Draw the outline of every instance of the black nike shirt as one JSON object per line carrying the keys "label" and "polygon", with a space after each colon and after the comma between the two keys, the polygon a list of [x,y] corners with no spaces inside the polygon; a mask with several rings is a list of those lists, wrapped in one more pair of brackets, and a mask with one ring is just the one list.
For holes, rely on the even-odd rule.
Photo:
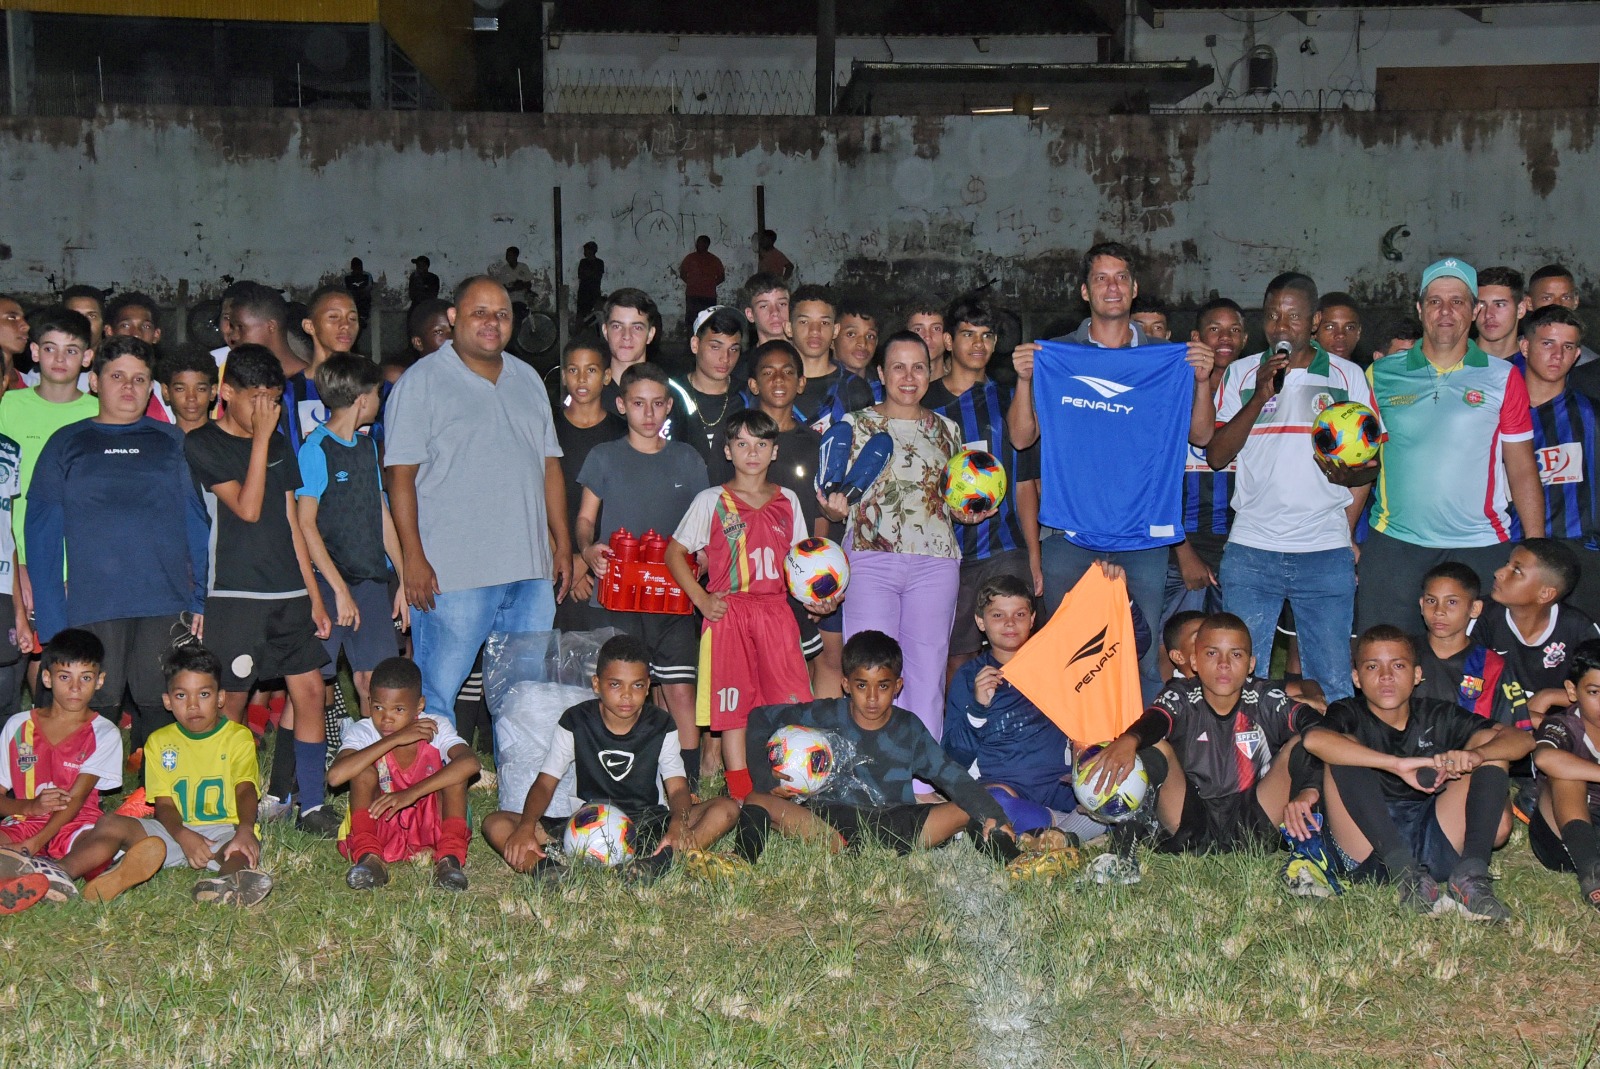
{"label": "black nike shirt", "polygon": [[598,698],[568,708],[559,719],[541,772],[559,779],[574,765],[576,770],[576,795],[585,803],[607,802],[619,806],[623,811],[633,815],[663,802],[665,779],[685,776],[678,735],[670,714],[653,705],[646,705],[627,734],[615,735],[604,725]]}

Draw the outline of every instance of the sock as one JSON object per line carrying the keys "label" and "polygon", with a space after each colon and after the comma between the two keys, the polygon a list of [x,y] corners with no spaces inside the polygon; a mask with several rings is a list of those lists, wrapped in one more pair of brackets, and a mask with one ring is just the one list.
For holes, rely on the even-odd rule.
{"label": "sock", "polygon": [[1388,811],[1378,772],[1373,769],[1350,766],[1328,765],[1328,772],[1332,775],[1347,812],[1371,845],[1378,858],[1385,866],[1392,879],[1409,869],[1417,869],[1418,865],[1409,847],[1405,842]]}
{"label": "sock", "polygon": [[458,863],[465,863],[470,836],[470,831],[464,818],[445,818],[442,822],[441,832],[434,854],[437,860],[448,856],[455,858]]}
{"label": "sock", "polygon": [[323,805],[325,800],[325,744],[321,742],[302,742],[296,739],[293,744],[294,762],[299,795],[301,816]]}
{"label": "sock", "polygon": [[729,796],[741,802],[753,791],[753,782],[748,769],[725,769],[725,781]]}
{"label": "sock", "polygon": [[1600,834],[1591,822],[1579,819],[1570,821],[1561,828],[1561,837],[1580,879],[1593,879],[1600,875]]}
{"label": "sock", "polygon": [[350,830],[348,838],[338,844],[340,851],[353,863],[359,862],[361,858],[369,854],[382,855],[381,845],[377,837],[377,823],[366,810],[358,807],[352,807],[350,814]]}
{"label": "sock", "polygon": [[699,788],[700,772],[700,751],[698,747],[693,749],[681,749],[680,752],[691,793],[697,793]]}
{"label": "sock", "polygon": [[770,814],[761,806],[752,804],[741,808],[735,831],[735,845],[739,856],[752,864],[758,860],[762,853],[771,828]]}
{"label": "sock", "polygon": [[1471,772],[1465,806],[1465,830],[1461,853],[1462,861],[1477,862],[1486,870],[1505,808],[1509,786],[1509,777],[1506,770],[1498,766],[1486,764]]}
{"label": "sock", "polygon": [[274,752],[272,765],[266,792],[284,801],[292,797],[295,787],[294,741],[292,729],[279,727],[275,733]]}

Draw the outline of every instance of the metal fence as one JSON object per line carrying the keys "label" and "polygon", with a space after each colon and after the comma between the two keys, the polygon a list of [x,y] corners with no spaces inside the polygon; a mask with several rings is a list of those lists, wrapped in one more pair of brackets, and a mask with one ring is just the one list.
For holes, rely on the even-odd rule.
{"label": "metal fence", "polygon": [[549,73],[545,95],[545,111],[561,113],[621,114],[808,115],[814,113],[815,89],[810,74],[794,71],[676,71],[647,74],[625,69],[601,69],[585,71],[561,71]]}

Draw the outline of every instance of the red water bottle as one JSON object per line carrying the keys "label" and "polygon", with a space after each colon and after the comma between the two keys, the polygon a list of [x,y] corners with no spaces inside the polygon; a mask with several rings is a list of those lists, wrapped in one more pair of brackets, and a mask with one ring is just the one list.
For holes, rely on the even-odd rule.
{"label": "red water bottle", "polygon": [[639,543],[626,529],[620,528],[611,537],[609,544],[611,555],[605,578],[606,597],[601,600],[606,607],[618,611],[627,611],[633,607],[633,597],[628,587],[629,569],[623,564],[637,560]]}
{"label": "red water bottle", "polygon": [[611,536],[610,545],[614,558],[626,562],[633,562],[639,559],[640,542],[633,535],[624,528],[620,528]]}
{"label": "red water bottle", "polygon": [[649,563],[661,564],[665,563],[665,554],[668,540],[652,529],[646,532],[641,542],[641,551],[644,562]]}

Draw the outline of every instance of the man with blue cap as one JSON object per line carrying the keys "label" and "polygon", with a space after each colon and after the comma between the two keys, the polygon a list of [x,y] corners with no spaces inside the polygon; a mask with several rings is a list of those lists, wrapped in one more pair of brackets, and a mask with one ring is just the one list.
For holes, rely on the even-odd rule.
{"label": "man with blue cap", "polygon": [[[1478,305],[1476,270],[1460,258],[1446,258],[1429,265],[1422,274],[1417,306],[1424,334],[1410,349],[1376,361],[1367,372],[1387,435],[1377,461],[1371,534],[1361,553],[1356,611],[1356,631],[1384,622],[1415,631],[1422,577],[1432,567],[1448,559],[1465,563],[1479,574],[1483,590],[1492,588],[1494,571],[1506,562],[1512,547],[1509,506],[1515,506],[1526,538],[1544,536],[1544,508],[1525,381],[1512,363],[1491,358],[1468,337]],[[1329,477],[1370,478],[1370,471],[1346,469]]]}

